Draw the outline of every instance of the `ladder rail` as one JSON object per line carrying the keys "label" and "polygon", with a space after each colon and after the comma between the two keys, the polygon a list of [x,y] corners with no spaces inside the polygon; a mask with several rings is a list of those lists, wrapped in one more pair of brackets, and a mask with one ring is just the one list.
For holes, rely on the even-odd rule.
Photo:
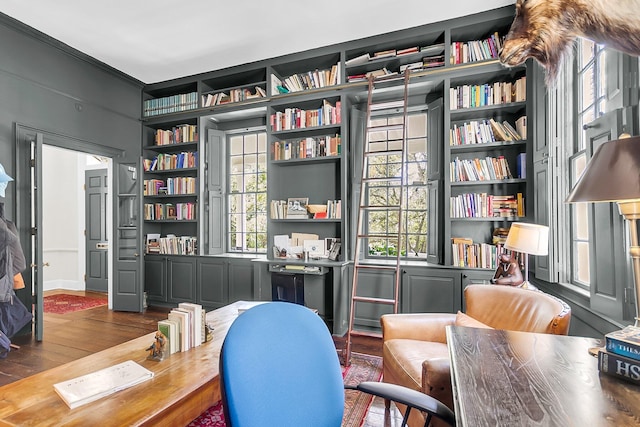
{"label": "ladder rail", "polygon": [[[349,323],[343,356],[345,367],[350,364],[352,335],[361,336],[379,336],[379,334],[354,330],[356,304],[359,302],[392,305],[394,314],[398,312],[399,291],[401,279],[401,244],[404,233],[405,220],[403,214],[403,206],[406,202],[405,197],[407,182],[406,176],[407,172],[407,142],[409,69],[404,72],[404,88],[402,101],[387,101],[374,106],[373,97],[375,86],[375,79],[370,76],[368,84],[365,142],[362,155],[362,166],[360,192],[355,238],[354,266],[352,281],[349,316]],[[365,257],[362,251],[362,242],[378,235],[382,237],[382,233],[364,233],[363,227],[365,211],[370,210],[390,210],[397,209],[398,223],[396,238],[397,246],[395,266],[387,265],[361,264],[361,259]],[[392,155],[401,154],[400,184],[392,186],[399,189],[399,196],[398,205],[386,206],[368,206],[367,193],[368,184],[376,182],[398,180],[397,177],[372,178],[368,176],[369,158],[378,155]],[[358,295],[359,269],[394,270],[393,287],[393,299],[385,298],[365,297]],[[373,152],[369,151],[371,133],[383,128],[402,131],[402,150],[389,150],[388,141],[386,151]],[[396,125],[380,126],[371,126],[371,112],[389,108],[396,108],[401,105],[403,109],[401,126]],[[391,234],[383,233],[387,237],[391,237]]]}

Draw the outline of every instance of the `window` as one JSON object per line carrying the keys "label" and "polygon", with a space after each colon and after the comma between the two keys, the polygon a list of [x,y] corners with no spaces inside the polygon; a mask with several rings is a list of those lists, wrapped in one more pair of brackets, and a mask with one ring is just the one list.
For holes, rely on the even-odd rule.
{"label": "window", "polygon": [[266,215],[267,197],[267,178],[266,165],[267,151],[266,134],[263,130],[245,133],[228,135],[228,174],[227,203],[228,211],[227,230],[228,236],[227,243],[229,252],[258,253],[265,253],[267,245],[267,219]]}
{"label": "window", "polygon": [[[397,182],[381,181],[378,185],[368,185],[367,204],[373,206],[396,206],[401,203],[402,211],[401,237],[399,243],[397,238],[369,238],[369,257],[395,257],[399,250],[402,257],[426,257],[428,212],[426,178],[427,170],[427,115],[424,111],[409,113],[407,131],[407,158],[404,163],[400,155],[377,156],[369,160],[368,173],[369,178],[400,177],[404,169],[405,190],[403,200],[400,200],[401,184]],[[399,222],[398,210],[384,210],[370,211],[365,220],[366,235],[397,235]],[[387,130],[370,134],[370,151],[402,150],[402,130]],[[402,123],[403,118],[401,114],[372,119],[371,126],[381,126]]]}
{"label": "window", "polygon": [[[575,133],[574,151],[569,158],[569,171],[571,188],[577,182],[587,163],[587,153],[586,126],[604,113],[605,101],[605,52],[602,46],[581,38],[578,42],[575,77],[576,102],[576,121],[577,129]],[[571,245],[570,249],[572,270],[570,279],[572,283],[586,288],[590,286],[589,227],[588,203],[580,203],[570,206],[571,229]]]}

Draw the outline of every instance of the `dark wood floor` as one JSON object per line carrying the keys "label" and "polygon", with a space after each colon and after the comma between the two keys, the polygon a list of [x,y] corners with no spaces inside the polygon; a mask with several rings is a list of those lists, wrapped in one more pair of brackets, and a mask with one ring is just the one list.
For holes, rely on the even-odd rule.
{"label": "dark wood floor", "polygon": [[[166,318],[168,309],[151,307],[140,313],[119,312],[108,310],[107,305],[66,314],[44,313],[43,341],[38,342],[31,336],[13,337],[12,342],[21,348],[11,351],[6,359],[0,359],[0,386],[4,385],[63,364],[155,331],[157,327],[157,321]],[[352,351],[381,356],[381,344],[379,339],[354,337]],[[70,293],[95,297],[108,298],[105,294],[88,292],[50,291],[46,295],[54,293]],[[337,338],[335,347],[342,348],[343,342]]]}

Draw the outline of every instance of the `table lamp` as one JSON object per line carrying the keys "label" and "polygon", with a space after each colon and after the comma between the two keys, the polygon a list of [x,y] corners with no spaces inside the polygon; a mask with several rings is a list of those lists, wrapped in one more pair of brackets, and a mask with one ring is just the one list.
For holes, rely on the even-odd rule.
{"label": "table lamp", "polygon": [[566,200],[567,203],[590,202],[617,202],[620,213],[629,223],[630,242],[629,252],[632,260],[634,276],[635,304],[636,309],[635,326],[639,326],[638,303],[640,299],[638,284],[640,280],[640,249],[638,235],[637,221],[640,216],[640,137],[630,137],[626,135],[621,135],[620,139],[606,142],[599,146],[590,160],[581,176]]}
{"label": "table lamp", "polygon": [[504,247],[507,249],[524,254],[524,278],[523,287],[529,287],[528,266],[528,255],[548,255],[548,242],[549,230],[547,226],[527,223],[516,222],[511,225]]}

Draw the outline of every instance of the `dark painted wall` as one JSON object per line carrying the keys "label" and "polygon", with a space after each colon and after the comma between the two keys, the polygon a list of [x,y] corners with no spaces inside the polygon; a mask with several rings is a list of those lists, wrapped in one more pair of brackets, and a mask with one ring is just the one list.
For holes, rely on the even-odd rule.
{"label": "dark painted wall", "polygon": [[[139,154],[141,150],[141,134],[140,113],[142,84],[136,80],[64,45],[39,32],[25,26],[0,13],[0,161],[11,176],[15,176],[14,124],[18,123],[42,130],[68,136],[93,143],[125,150],[130,154]],[[4,201],[6,217],[14,218],[16,184],[9,183]]]}

